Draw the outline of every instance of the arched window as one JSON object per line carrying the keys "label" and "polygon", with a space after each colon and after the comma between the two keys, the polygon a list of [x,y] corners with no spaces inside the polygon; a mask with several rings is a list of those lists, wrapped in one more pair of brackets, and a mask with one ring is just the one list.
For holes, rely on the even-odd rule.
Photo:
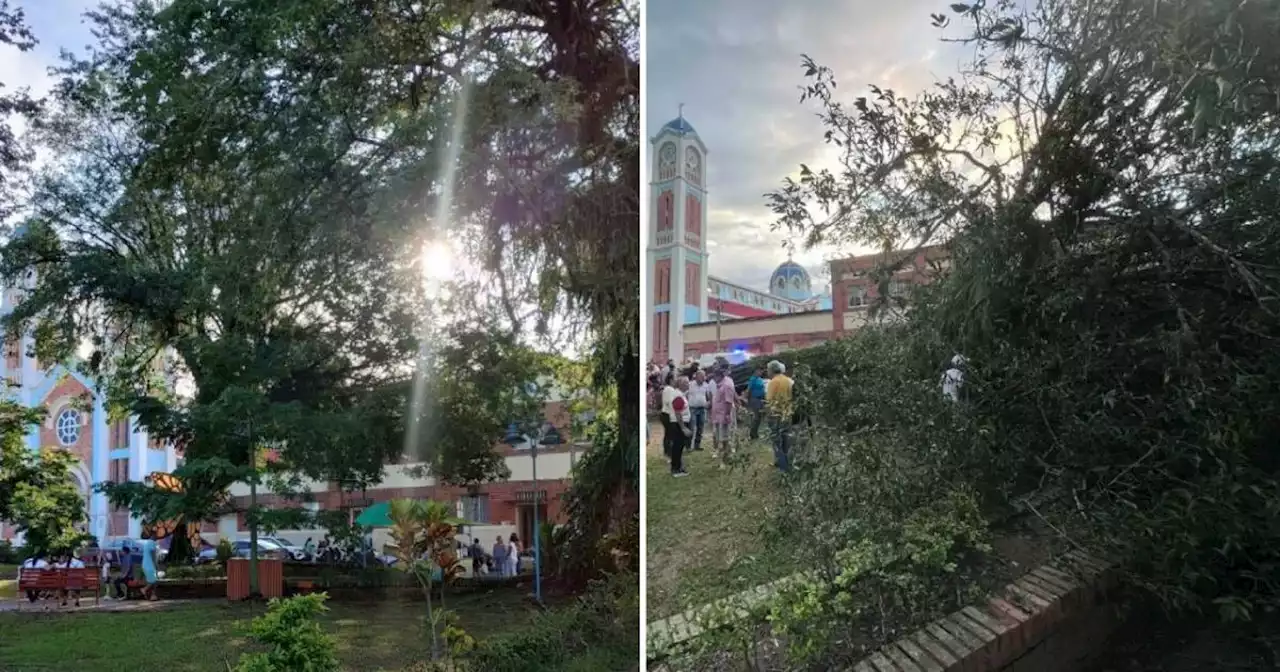
{"label": "arched window", "polygon": [[74,409],[65,409],[58,416],[56,422],[56,433],[59,441],[62,445],[67,446],[74,444],[79,440],[82,423],[81,413]]}

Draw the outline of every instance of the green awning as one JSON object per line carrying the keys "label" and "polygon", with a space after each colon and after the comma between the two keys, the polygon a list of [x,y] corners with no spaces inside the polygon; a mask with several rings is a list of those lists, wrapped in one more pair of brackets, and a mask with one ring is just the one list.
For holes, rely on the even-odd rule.
{"label": "green awning", "polygon": [[355,523],[360,526],[376,528],[379,527],[389,527],[393,524],[389,517],[389,502],[380,502],[372,505],[367,508],[355,519]]}

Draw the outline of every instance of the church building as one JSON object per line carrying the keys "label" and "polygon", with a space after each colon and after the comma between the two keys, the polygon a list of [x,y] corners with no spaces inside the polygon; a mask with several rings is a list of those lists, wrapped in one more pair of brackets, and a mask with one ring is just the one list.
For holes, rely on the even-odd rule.
{"label": "church building", "polygon": [[[643,294],[644,310],[649,317],[649,357],[656,362],[695,360],[726,355],[732,362],[758,355],[818,345],[868,322],[868,307],[879,289],[869,275],[886,257],[875,254],[830,261],[831,292],[815,292],[809,271],[788,257],[771,275],[768,288],[760,290],[710,274],[707,170],[709,150],[695,129],[682,114],[662,125],[651,139],[650,216],[646,249],[647,279]],[[889,282],[889,292],[905,291],[907,285],[926,283],[945,261],[945,250],[937,246],[914,251]]]}
{"label": "church building", "polygon": [[[93,485],[102,482],[142,481],[151,472],[171,472],[182,458],[174,447],[149,438],[147,432],[138,427],[135,418],[109,418],[104,395],[98,392],[94,381],[67,365],[41,362],[33,355],[34,339],[32,334],[6,335],[0,374],[9,384],[5,394],[26,407],[42,407],[47,411],[43,422],[29,431],[26,441],[31,450],[56,449],[68,451],[77,459],[71,475],[84,497],[88,517],[87,532],[102,540],[118,536],[137,538],[141,532],[141,521],[129,515],[129,511],[110,508],[105,495],[93,493]],[[0,296],[0,314],[9,314],[23,297],[24,287],[7,287]],[[20,542],[20,536],[11,524],[0,520],[0,540]]]}

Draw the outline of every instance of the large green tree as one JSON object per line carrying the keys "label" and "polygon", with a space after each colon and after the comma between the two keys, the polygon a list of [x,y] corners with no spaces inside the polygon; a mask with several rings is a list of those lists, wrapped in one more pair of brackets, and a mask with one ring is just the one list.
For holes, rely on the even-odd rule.
{"label": "large green tree", "polygon": [[[6,322],[10,329],[35,328],[42,360],[67,360],[86,338],[95,350],[83,365],[107,384],[114,405],[132,411],[155,438],[176,442],[192,467],[186,475],[220,476],[200,485],[217,492],[253,466],[258,449],[272,445],[283,464],[306,476],[358,485],[376,480],[388,458],[401,452],[399,424],[388,420],[387,384],[406,378],[417,348],[417,328],[424,303],[414,269],[422,237],[416,222],[385,197],[391,153],[364,137],[373,121],[352,105],[375,87],[359,80],[337,95],[298,72],[283,52],[294,40],[320,39],[322,25],[256,23],[252,11],[239,17],[253,25],[230,33],[191,25],[201,16],[216,17],[216,3],[179,3],[157,12],[149,3],[133,3],[92,15],[104,39],[91,59],[71,64],[59,89],[58,107],[44,139],[60,158],[36,193],[26,231],[4,249],[4,276],[15,279],[35,270],[36,287]],[[188,379],[195,396],[181,400],[154,384],[156,375]],[[198,469],[205,461],[222,461],[229,469]]]}
{"label": "large green tree", "polygon": [[[507,54],[495,76],[477,87],[474,97],[490,113],[469,126],[468,151],[462,179],[464,200],[476,215],[472,223],[484,242],[486,266],[496,275],[511,323],[519,323],[510,294],[527,278],[528,302],[585,333],[596,388],[607,392],[617,405],[600,419],[617,428],[603,428],[594,447],[579,464],[569,499],[572,566],[580,565],[603,536],[639,523],[640,360],[639,355],[639,198],[640,178],[638,4],[630,3],[531,1],[495,2],[510,18],[510,25],[536,29],[538,48]],[[545,319],[534,326],[545,331],[550,321]],[[638,543],[638,536],[624,535],[627,540]],[[627,552],[638,558],[638,545]]]}
{"label": "large green tree", "polygon": [[72,468],[76,458],[64,451],[55,449],[32,450],[26,441],[30,431],[44,419],[44,410],[25,408],[10,399],[0,400],[0,521],[12,522],[23,535],[25,545],[30,553],[66,552],[77,547],[86,538],[82,530],[87,517],[85,495],[73,481]]}
{"label": "large green tree", "polygon": [[[88,337],[96,349],[84,365],[109,382],[116,407],[131,409],[155,436],[176,441],[186,452],[185,477],[210,499],[220,486],[254,471],[251,458],[262,445],[277,447],[280,467],[359,488],[377,478],[385,461],[407,449],[401,430],[421,420],[411,379],[426,316],[442,317],[422,293],[417,270],[422,240],[486,228],[485,264],[503,288],[512,288],[509,271],[540,261],[534,291],[492,292],[504,305],[525,304],[589,314],[601,384],[617,384],[619,416],[638,421],[638,406],[627,399],[638,387],[636,285],[638,162],[635,15],[598,3],[488,5],[294,0],[263,6],[184,0],[162,4],[138,0],[90,13],[101,42],[86,58],[68,62],[45,140],[59,159],[39,188],[26,234],[6,247],[3,271],[12,278],[36,269],[37,287],[9,323],[38,326],[41,356],[64,359]],[[532,228],[491,216],[500,206],[476,199],[485,169],[501,173],[518,158],[515,146],[485,155],[480,137],[522,113],[537,116],[539,152],[577,155],[559,169],[554,188],[566,196],[562,210],[538,219],[536,236],[505,245]],[[428,421],[451,435],[430,440],[437,446],[476,446],[482,430],[528,403],[484,383],[484,366],[454,369],[472,374],[470,383],[443,378],[441,403],[422,406],[424,414],[457,412],[459,422]],[[501,475],[502,462],[486,451],[467,455],[428,448],[442,479],[468,483]],[[188,401],[160,393],[153,379],[163,373],[190,379],[196,394]],[[617,487],[636,489],[635,452],[622,475]],[[441,344],[466,344],[466,338],[436,330]],[[592,49],[575,51],[576,34],[590,39]],[[518,319],[500,328],[522,340]],[[460,163],[467,179],[448,179]],[[161,357],[175,370],[157,370]]]}
{"label": "large green tree", "polygon": [[[1270,44],[1280,21],[1280,6],[1270,3],[1143,2],[1138,0],[1001,2],[951,4],[953,15],[935,15],[935,25],[959,24],[961,40],[975,52],[962,77],[940,83],[912,99],[881,88],[845,96],[829,70],[809,60],[804,98],[819,105],[836,166],[806,167],[769,198],[781,224],[815,244],[858,244],[898,250],[942,242],[951,250],[950,270],[917,298],[904,325],[828,351],[840,359],[826,412],[841,419],[856,417],[881,451],[905,451],[909,463],[975,486],[994,503],[1042,491],[1037,513],[1066,540],[1119,558],[1135,580],[1175,607],[1215,610],[1230,620],[1273,609],[1280,598],[1275,512],[1280,502],[1275,446],[1280,440],[1280,398],[1271,382],[1280,374],[1277,253],[1280,192],[1280,59]],[[937,394],[938,365],[959,351],[970,360],[963,413],[948,413]],[[839,482],[827,494],[851,488]]]}

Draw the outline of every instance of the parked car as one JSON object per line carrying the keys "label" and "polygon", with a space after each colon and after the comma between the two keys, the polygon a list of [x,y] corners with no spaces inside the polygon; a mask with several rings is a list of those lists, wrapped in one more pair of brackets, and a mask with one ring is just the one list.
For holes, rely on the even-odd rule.
{"label": "parked car", "polygon": [[[288,558],[288,551],[279,545],[260,538],[258,541],[258,558],[277,559],[283,560]],[[250,540],[237,540],[232,543],[233,556],[241,558],[250,558]]]}
{"label": "parked car", "polygon": [[197,564],[210,563],[216,561],[217,557],[217,546],[209,546],[207,547],[202,547],[197,556],[196,560]]}
{"label": "parked car", "polygon": [[[269,559],[287,559],[291,557],[288,550],[277,544],[261,538],[258,541],[258,557]],[[238,540],[231,542],[233,557],[246,559],[250,557],[250,540]],[[209,563],[217,560],[217,546],[210,546],[201,549],[197,557],[197,563]]]}
{"label": "parked car", "polygon": [[[142,539],[124,538],[117,538],[100,545],[100,548],[104,557],[111,558],[113,561],[118,560],[122,546],[127,543],[134,555],[138,555],[142,544]],[[157,562],[163,562],[167,559],[168,552],[167,544],[162,543],[157,545]]]}
{"label": "parked car", "polygon": [[259,541],[263,541],[268,543],[272,543],[284,549],[288,554],[288,559],[302,561],[307,559],[306,555],[303,549],[280,537],[268,536],[263,537],[259,536]]}
{"label": "parked car", "polygon": [[[158,552],[160,556],[160,560],[165,560],[169,552],[175,536],[171,535],[161,540],[158,544]],[[211,546],[201,538],[199,544],[192,549],[198,558],[201,551]]]}

